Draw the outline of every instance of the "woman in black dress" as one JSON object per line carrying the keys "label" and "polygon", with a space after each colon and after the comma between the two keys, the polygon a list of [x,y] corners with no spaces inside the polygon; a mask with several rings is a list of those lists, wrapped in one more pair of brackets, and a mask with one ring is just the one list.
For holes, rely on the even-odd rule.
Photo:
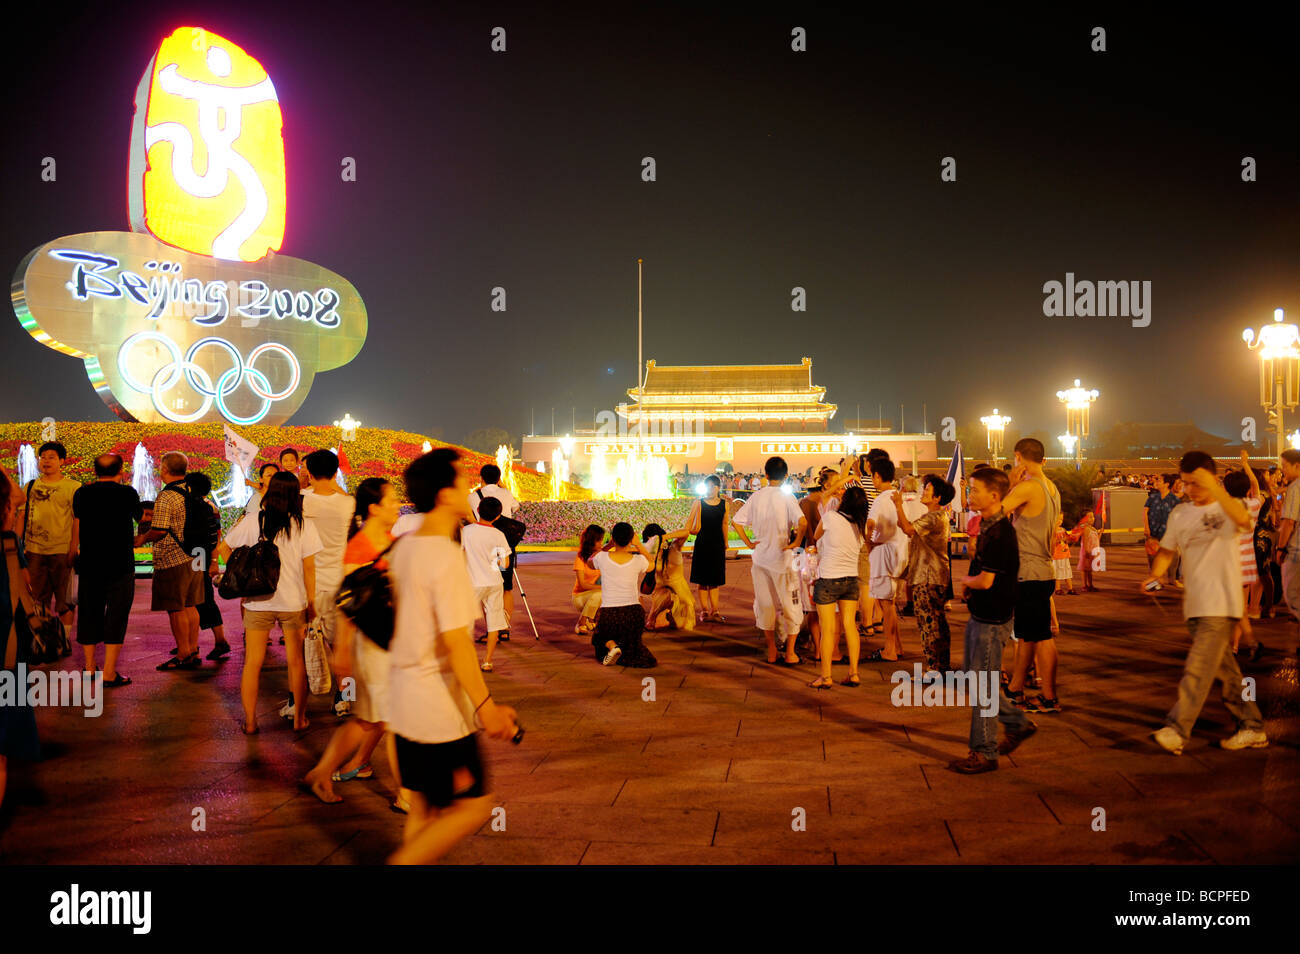
{"label": "woman in black dress", "polygon": [[699,621],[726,621],[719,611],[719,588],[726,583],[725,561],[727,546],[726,532],[728,512],[728,502],[720,496],[720,480],[716,475],[706,477],[707,496],[694,504],[687,526],[688,532],[695,535],[690,581],[698,587]]}

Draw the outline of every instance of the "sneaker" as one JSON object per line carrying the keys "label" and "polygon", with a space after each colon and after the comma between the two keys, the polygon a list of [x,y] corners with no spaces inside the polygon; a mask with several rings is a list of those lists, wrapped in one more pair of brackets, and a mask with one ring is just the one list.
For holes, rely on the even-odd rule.
{"label": "sneaker", "polygon": [[1241,729],[1231,737],[1224,739],[1220,742],[1220,748],[1227,750],[1238,750],[1246,748],[1264,748],[1268,746],[1268,738],[1262,729]]}
{"label": "sneaker", "polygon": [[1165,726],[1151,734],[1154,741],[1165,750],[1175,755],[1182,755],[1184,741],[1177,731],[1169,726]]}
{"label": "sneaker", "polygon": [[622,649],[616,646],[609,650],[603,660],[602,665],[607,666],[613,665],[618,660],[622,654]]}
{"label": "sneaker", "polygon": [[958,773],[967,775],[984,773],[998,770],[997,758],[987,759],[972,750],[965,759],[952,761],[948,764],[947,768]]}
{"label": "sneaker", "polygon": [[1008,731],[998,747],[998,755],[1006,755],[1011,753],[1024,741],[1034,734],[1039,729],[1034,722],[1030,721],[1024,729],[1017,732]]}
{"label": "sneaker", "polygon": [[280,717],[288,719],[295,719],[295,704],[293,695],[291,692],[288,699],[284,704],[279,711]]}

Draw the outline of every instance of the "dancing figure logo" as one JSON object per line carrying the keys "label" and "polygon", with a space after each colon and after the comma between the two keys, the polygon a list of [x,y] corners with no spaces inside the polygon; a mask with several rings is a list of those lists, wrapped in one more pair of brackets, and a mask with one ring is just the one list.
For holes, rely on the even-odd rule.
{"label": "dancing figure logo", "polygon": [[283,424],[304,401],[316,373],[344,365],[358,353],[367,334],[367,311],[356,289],[339,275],[312,263],[279,254],[286,223],[285,152],[279,98],[263,65],[233,42],[198,27],[181,27],[163,40],[138,83],[129,159],[128,214],[133,232],[97,232],[65,236],[33,250],[17,268],[11,298],[20,323],[43,345],[81,359],[97,393],[123,420],[162,423]]}

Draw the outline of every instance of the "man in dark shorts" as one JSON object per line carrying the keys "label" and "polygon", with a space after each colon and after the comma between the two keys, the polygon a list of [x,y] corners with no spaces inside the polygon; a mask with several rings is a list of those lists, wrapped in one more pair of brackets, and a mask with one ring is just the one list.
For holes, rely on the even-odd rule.
{"label": "man in dark shorts", "polygon": [[[1003,512],[1012,516],[1019,549],[1019,566],[1014,617],[1014,634],[1017,639],[1014,670],[1008,689],[1010,699],[1030,712],[1058,713],[1060,709],[1056,684],[1057,650],[1052,629],[1052,599],[1055,589],[1055,573],[1051,556],[1056,520],[1061,508],[1059,491],[1043,472],[1044,446],[1034,438],[1023,438],[1014,446],[1015,466],[1010,475],[1011,488],[1003,504]],[[1042,686],[1040,699],[1026,700],[1023,694],[1030,665],[1035,664]]]}
{"label": "man in dark shorts", "polygon": [[74,513],[79,525],[77,566],[80,577],[77,640],[84,653],[84,671],[95,672],[95,647],[102,642],[105,646],[103,673],[104,686],[115,687],[129,685],[132,679],[118,672],[117,668],[135,592],[134,546],[136,541],[135,524],[142,516],[142,506],[135,488],[122,483],[123,458],[116,454],[103,454],[94,460],[95,481],[78,489],[73,498]]}
{"label": "man in dark shorts", "polygon": [[457,471],[458,453],[442,447],[415,460],[405,472],[405,490],[418,512],[428,514],[419,529],[403,537],[392,549],[389,572],[396,603],[395,625],[389,652],[391,666],[387,725],[394,735],[402,785],[412,793],[402,846],[389,859],[392,864],[427,864],[436,861],[491,817],[492,800],[478,746],[476,721],[491,738],[511,739],[518,730],[514,709],[494,703],[483,680],[471,634],[479,611],[461,546],[452,539],[462,520],[469,517],[468,479]]}

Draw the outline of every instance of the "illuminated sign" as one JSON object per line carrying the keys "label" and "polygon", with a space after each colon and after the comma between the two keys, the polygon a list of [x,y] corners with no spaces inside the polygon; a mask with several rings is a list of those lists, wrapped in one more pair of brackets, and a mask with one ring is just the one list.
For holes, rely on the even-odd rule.
{"label": "illuminated sign", "polygon": [[23,328],[44,345],[81,359],[99,396],[127,421],[191,423],[224,420],[234,424],[283,423],[303,404],[316,373],[340,367],[356,356],[364,342],[368,324],[365,306],[355,288],[342,277],[314,263],[270,253],[281,245],[285,219],[284,155],[279,104],[269,77],[257,61],[226,39],[197,28],[181,28],[163,41],[140,82],[132,140],[128,197],[133,232],[99,232],[65,236],[34,249],[17,268],[10,298]]}
{"label": "illuminated sign", "polygon": [[608,454],[628,454],[645,453],[657,456],[674,455],[684,455],[690,453],[691,445],[686,443],[661,443],[647,442],[640,444],[633,442],[621,443],[588,443],[584,445],[584,453],[589,456],[598,452]]}
{"label": "illuminated sign", "polygon": [[132,230],[149,232],[162,241],[195,253],[233,261],[258,261],[270,250],[279,250],[284,233],[286,200],[285,159],[280,106],[271,80],[260,64],[232,42],[199,28],[180,28],[164,40],[139,82],[130,148],[129,211]]}
{"label": "illuminated sign", "polygon": [[785,442],[761,443],[759,453],[776,455],[783,454],[815,454],[830,455],[851,453],[843,440],[817,442]]}

